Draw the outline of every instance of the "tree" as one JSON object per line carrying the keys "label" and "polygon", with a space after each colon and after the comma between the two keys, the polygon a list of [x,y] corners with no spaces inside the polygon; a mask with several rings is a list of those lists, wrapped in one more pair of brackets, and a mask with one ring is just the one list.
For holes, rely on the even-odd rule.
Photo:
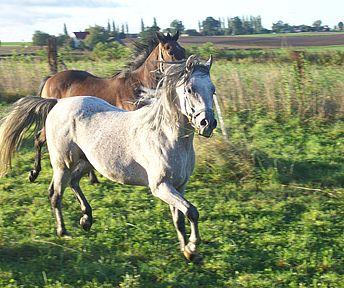
{"label": "tree", "polygon": [[276,33],[284,33],[291,32],[293,29],[294,28],[287,23],[282,22],[284,21],[279,20],[277,23],[273,23],[272,27],[272,31]]}
{"label": "tree", "polygon": [[246,18],[242,18],[241,23],[242,21],[242,30],[240,34],[253,34],[254,30],[253,27],[253,23],[252,18],[250,19]]}
{"label": "tree", "polygon": [[232,20],[230,24],[231,24],[232,35],[238,35],[243,34],[243,24],[240,18],[236,16],[237,17],[232,18],[231,20]]}
{"label": "tree", "polygon": [[182,22],[182,21],[176,19],[172,21],[170,25],[170,26],[174,31],[174,32],[178,31],[182,32],[186,29],[185,28]]}
{"label": "tree", "polygon": [[109,40],[109,36],[110,36],[107,30],[103,27],[96,25],[97,26],[90,27],[85,31],[89,32],[89,33],[84,41],[87,46],[92,49],[97,43],[105,43]]}
{"label": "tree", "polygon": [[[153,21],[152,29],[153,28],[157,28],[158,27],[156,18],[154,16]],[[160,30],[160,29],[159,28],[159,30]]]}
{"label": "tree", "polygon": [[220,30],[221,26],[220,22],[212,17],[208,17],[203,21],[202,22],[202,31],[204,35],[216,35],[220,34]]}
{"label": "tree", "polygon": [[338,27],[340,31],[343,31],[344,25],[342,21],[341,21],[338,23]]}
{"label": "tree", "polygon": [[127,21],[125,25],[126,30],[126,34],[129,34],[129,27]]}
{"label": "tree", "polygon": [[320,28],[322,23],[322,21],[321,20],[318,20],[314,21],[314,22],[312,26],[318,28]]}
{"label": "tree", "polygon": [[64,24],[64,28],[63,31],[64,29],[64,34],[65,36],[69,36],[68,33],[67,28],[65,22]]}
{"label": "tree", "polygon": [[142,17],[141,20],[141,32],[144,32],[145,31],[145,27],[144,24]]}
{"label": "tree", "polygon": [[118,32],[115,25],[115,21],[113,19],[112,24],[112,32],[114,33]]}
{"label": "tree", "polygon": [[52,36],[47,33],[40,31],[35,31],[32,38],[33,45],[42,46],[47,45],[48,41],[48,39]]}
{"label": "tree", "polygon": [[108,19],[107,26],[107,32],[110,33],[111,31],[111,27],[110,22]]}
{"label": "tree", "polygon": [[254,33],[258,34],[262,32],[263,29],[261,16],[256,16],[258,17],[251,17],[251,21],[253,22],[253,27]]}

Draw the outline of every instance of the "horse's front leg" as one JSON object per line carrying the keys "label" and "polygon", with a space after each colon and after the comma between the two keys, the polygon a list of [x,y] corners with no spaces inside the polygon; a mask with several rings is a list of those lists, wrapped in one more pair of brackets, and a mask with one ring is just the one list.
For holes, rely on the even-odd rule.
{"label": "horse's front leg", "polygon": [[189,240],[189,243],[185,246],[183,251],[184,255],[188,260],[192,260],[196,259],[197,254],[196,247],[200,240],[199,232],[198,227],[198,222],[199,214],[196,208],[188,201],[184,198],[182,194],[175,189],[172,185],[166,182],[163,182],[158,185],[151,186],[151,188],[153,195],[159,198],[168,204],[181,211],[190,222],[191,226],[191,232]]}
{"label": "horse's front leg", "polygon": [[174,225],[176,229],[178,238],[180,243],[180,248],[183,253],[186,245],[186,240],[185,221],[185,217],[183,213],[176,208],[174,206],[170,205],[170,208],[173,220]]}

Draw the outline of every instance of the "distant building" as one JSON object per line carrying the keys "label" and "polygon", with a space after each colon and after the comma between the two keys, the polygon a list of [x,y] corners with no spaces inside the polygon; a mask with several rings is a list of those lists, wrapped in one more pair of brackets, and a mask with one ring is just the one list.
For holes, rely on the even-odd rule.
{"label": "distant building", "polygon": [[77,48],[80,47],[81,42],[86,38],[89,33],[90,32],[84,31],[85,32],[80,31],[78,32],[73,32],[75,36],[75,37],[72,38],[73,42],[73,47]]}
{"label": "distant building", "polygon": [[80,40],[84,40],[87,36],[87,35],[90,33],[86,31],[84,32],[81,31],[77,32],[73,32],[76,38]]}

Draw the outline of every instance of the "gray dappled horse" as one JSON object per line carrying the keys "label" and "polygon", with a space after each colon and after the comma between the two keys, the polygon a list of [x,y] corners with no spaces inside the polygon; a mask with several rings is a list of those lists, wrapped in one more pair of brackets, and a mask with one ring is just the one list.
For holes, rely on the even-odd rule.
{"label": "gray dappled horse", "polygon": [[[193,259],[196,254],[196,246],[200,239],[198,228],[198,211],[183,195],[187,183],[193,171],[195,159],[193,141],[195,131],[206,137],[210,137],[216,125],[213,109],[213,96],[215,89],[210,77],[211,57],[206,64],[201,64],[195,56],[190,56],[186,62],[169,66],[165,71],[158,97],[153,103],[135,111],[128,112],[111,105],[102,99],[89,96],[74,97],[58,100],[29,96],[18,101],[6,117],[0,129],[0,148],[2,152],[0,159],[0,167],[4,171],[10,164],[11,158],[25,130],[32,124],[45,125],[48,148],[53,171],[53,178],[49,188],[49,194],[53,211],[56,218],[58,235],[63,236],[67,234],[62,215],[61,204],[64,189],[69,185],[79,201],[83,215],[79,221],[83,229],[89,230],[92,224],[92,210],[79,185],[80,178],[93,167],[104,176],[113,181],[125,184],[148,186],[153,195],[170,205],[174,224],[176,228],[182,251],[187,259]],[[190,221],[191,233],[187,243],[184,218]]]}

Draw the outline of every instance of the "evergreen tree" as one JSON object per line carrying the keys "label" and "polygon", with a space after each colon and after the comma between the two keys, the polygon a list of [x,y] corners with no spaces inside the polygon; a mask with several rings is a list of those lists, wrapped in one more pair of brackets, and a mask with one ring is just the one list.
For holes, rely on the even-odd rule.
{"label": "evergreen tree", "polygon": [[153,28],[157,28],[158,27],[156,18],[154,16],[153,21],[152,29]]}
{"label": "evergreen tree", "polygon": [[[186,29],[185,28],[182,22],[182,21],[176,19],[171,22],[170,27],[173,28],[168,30],[172,30],[174,32],[178,31],[182,32]],[[167,31],[170,32],[172,31]]]}
{"label": "evergreen tree", "polygon": [[68,36],[68,33],[67,28],[65,22],[64,25],[64,35],[67,36]]}
{"label": "evergreen tree", "polygon": [[141,20],[141,32],[144,32],[145,31],[145,27],[144,24],[142,17]]}
{"label": "evergreen tree", "polygon": [[112,32],[117,32],[117,31],[114,20],[112,22]]}

